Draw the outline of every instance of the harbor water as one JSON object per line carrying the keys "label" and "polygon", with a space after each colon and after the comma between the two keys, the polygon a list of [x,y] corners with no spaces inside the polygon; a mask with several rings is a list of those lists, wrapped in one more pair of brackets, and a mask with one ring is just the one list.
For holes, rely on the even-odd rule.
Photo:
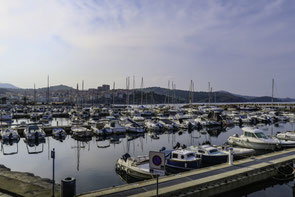
{"label": "harbor water", "polygon": [[[214,145],[221,145],[225,143],[228,137],[234,134],[242,134],[242,130],[238,125],[221,130],[215,129],[208,130],[204,129],[199,131],[195,130],[191,132],[186,131],[166,132],[158,135],[159,139],[155,139],[152,134],[148,132],[141,135],[130,134],[109,136],[107,139],[97,137],[93,137],[87,141],[78,141],[74,139],[69,135],[62,141],[56,140],[51,137],[46,137],[45,142],[32,145],[26,144],[23,138],[16,144],[8,145],[1,144],[0,163],[14,171],[30,172],[43,178],[52,178],[52,161],[50,153],[54,147],[56,153],[55,168],[55,179],[58,183],[66,177],[76,177],[77,193],[81,193],[94,190],[125,184],[125,181],[116,173],[115,168],[116,161],[124,154],[128,152],[131,156],[146,155],[151,151],[159,151],[163,146],[170,150],[178,142],[187,146],[200,144],[209,142]],[[274,182],[259,188],[251,190],[243,187],[242,192],[236,192],[234,196],[292,196],[294,192],[294,180],[287,182]],[[268,135],[273,135],[279,132],[295,129],[295,123],[289,122],[273,125],[261,125],[261,129]],[[53,121],[51,125],[67,125],[69,120],[58,118]],[[244,193],[247,191],[251,191],[251,193]]]}

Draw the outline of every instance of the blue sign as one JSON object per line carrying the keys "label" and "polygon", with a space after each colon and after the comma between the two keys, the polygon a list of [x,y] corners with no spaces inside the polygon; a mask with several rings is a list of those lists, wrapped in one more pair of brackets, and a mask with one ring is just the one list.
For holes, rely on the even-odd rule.
{"label": "blue sign", "polygon": [[152,160],[153,164],[157,166],[161,165],[162,161],[161,157],[157,155],[156,155],[154,156],[153,156]]}

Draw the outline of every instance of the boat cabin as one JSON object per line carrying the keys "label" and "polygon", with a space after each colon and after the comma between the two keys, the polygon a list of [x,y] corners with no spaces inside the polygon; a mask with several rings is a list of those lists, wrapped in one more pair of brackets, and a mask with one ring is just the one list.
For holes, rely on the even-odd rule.
{"label": "boat cabin", "polygon": [[174,150],[176,151],[172,151],[171,159],[176,160],[194,160],[196,157],[196,153],[192,151],[184,150]]}
{"label": "boat cabin", "polygon": [[258,129],[255,129],[249,128],[248,127],[246,128],[241,129],[243,130],[243,134],[245,137],[260,138],[266,139],[268,138],[262,131]]}

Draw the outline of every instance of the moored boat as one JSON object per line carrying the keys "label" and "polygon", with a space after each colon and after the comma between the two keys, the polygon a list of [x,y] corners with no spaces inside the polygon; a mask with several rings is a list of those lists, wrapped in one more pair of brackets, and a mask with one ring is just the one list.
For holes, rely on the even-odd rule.
{"label": "moored boat", "polygon": [[0,133],[1,139],[4,141],[17,141],[21,138],[20,137],[17,131],[13,129],[8,128],[6,129],[2,129]]}
{"label": "moored boat", "polygon": [[72,134],[74,138],[91,138],[93,135],[92,131],[84,127],[76,125],[77,126],[74,126],[71,128]]}
{"label": "moored boat", "polygon": [[276,135],[276,136],[278,139],[287,140],[294,140],[295,142],[295,131],[287,131],[285,132],[281,132],[283,133],[278,132]]}
{"label": "moored boat", "polygon": [[215,147],[211,145],[206,144],[206,145],[195,146],[191,146],[187,149],[193,151],[197,154],[198,158],[199,156],[202,160],[202,166],[205,166],[218,164],[227,162],[228,158],[228,153]]}
{"label": "moored boat", "polygon": [[67,135],[66,131],[64,129],[60,128],[54,128],[52,131],[52,136],[57,139],[65,139]]}
{"label": "moored boat", "polygon": [[24,135],[27,140],[40,140],[45,139],[46,134],[45,133],[39,126],[35,125],[29,125],[29,127],[28,125],[24,131]]}
{"label": "moored boat", "polygon": [[280,147],[280,143],[278,139],[276,139],[266,136],[260,129],[248,127],[244,127],[243,129],[242,127],[243,133],[240,137],[236,134],[228,138],[228,143],[235,146],[239,146],[247,148],[266,150],[275,150],[275,149]]}
{"label": "moored boat", "polygon": [[175,149],[177,150],[173,150],[169,156],[166,161],[166,166],[172,168],[183,171],[191,170],[196,169],[201,167],[201,159],[197,157],[195,152],[190,150],[182,149]]}
{"label": "moored boat", "polygon": [[129,176],[133,177],[137,179],[150,179],[154,177],[154,175],[150,173],[149,160],[149,156],[144,156],[132,157],[127,153],[126,153],[119,159],[118,160],[116,164],[116,170],[122,171],[129,175]]}

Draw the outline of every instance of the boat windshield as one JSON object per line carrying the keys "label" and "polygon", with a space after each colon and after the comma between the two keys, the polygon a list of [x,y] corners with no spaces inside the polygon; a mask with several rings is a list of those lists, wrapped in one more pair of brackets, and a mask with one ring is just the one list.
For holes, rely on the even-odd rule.
{"label": "boat windshield", "polygon": [[193,153],[188,153],[187,156],[187,158],[194,157],[195,157],[195,154]]}
{"label": "boat windshield", "polygon": [[260,132],[259,133],[255,133],[255,134],[257,137],[258,138],[262,138],[267,139],[266,135],[264,133]]}
{"label": "boat windshield", "polygon": [[208,152],[213,153],[215,153],[219,151],[217,149],[213,149]]}
{"label": "boat windshield", "polygon": [[30,126],[29,129],[29,131],[35,131],[39,130],[39,127],[37,126]]}

